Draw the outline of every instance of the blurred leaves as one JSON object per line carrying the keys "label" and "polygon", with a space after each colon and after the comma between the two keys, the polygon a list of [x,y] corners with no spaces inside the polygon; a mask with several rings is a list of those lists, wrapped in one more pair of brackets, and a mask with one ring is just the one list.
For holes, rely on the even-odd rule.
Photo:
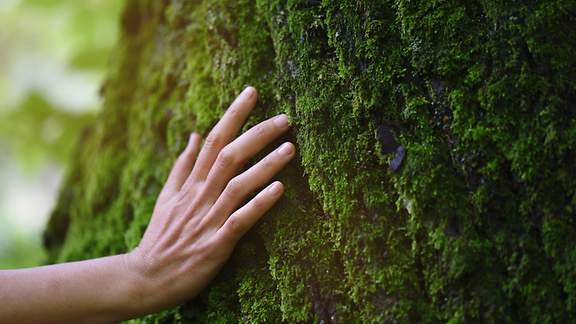
{"label": "blurred leaves", "polygon": [[[114,0],[0,0],[0,92],[0,267],[14,267],[31,266],[42,262],[44,254],[41,245],[39,228],[33,224],[41,224],[50,212],[51,203],[56,197],[58,180],[67,163],[73,158],[71,154],[82,131],[94,118],[99,107],[98,89],[105,74],[108,58],[117,38],[118,20],[124,1]],[[14,209],[15,198],[31,205],[32,209]]]}
{"label": "blurred leaves", "polygon": [[6,143],[10,151],[17,154],[16,158],[28,169],[33,168],[47,159],[53,162],[65,164],[80,132],[94,117],[94,113],[75,113],[59,110],[54,107],[38,93],[32,93],[21,105],[18,109],[3,113],[0,122],[0,137]]}
{"label": "blurred leaves", "polygon": [[[117,33],[117,19],[123,3],[123,1],[113,0],[90,0],[86,1],[62,0],[23,0],[22,5],[32,10],[41,10],[65,20],[64,29],[67,41],[73,48],[69,63],[82,62],[82,65],[74,67],[84,69],[100,69],[105,67],[110,48],[115,41]],[[85,65],[86,62],[92,62],[91,64]],[[83,58],[78,60],[77,56]],[[87,60],[87,56],[92,56]]]}
{"label": "blurred leaves", "polygon": [[15,158],[23,162],[29,167],[41,165],[45,161],[64,163],[80,131],[92,117],[98,106],[97,90],[105,71],[109,55],[117,36],[117,22],[123,1],[113,0],[93,0],[83,1],[61,0],[17,0],[0,11],[3,27],[0,31],[0,144],[8,145]]}

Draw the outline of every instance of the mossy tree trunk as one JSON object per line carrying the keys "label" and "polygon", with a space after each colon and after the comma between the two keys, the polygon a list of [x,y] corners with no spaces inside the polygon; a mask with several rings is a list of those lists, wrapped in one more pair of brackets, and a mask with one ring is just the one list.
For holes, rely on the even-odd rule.
{"label": "mossy tree trunk", "polygon": [[[82,137],[45,237],[52,261],[69,261],[123,252],[136,246],[148,222],[157,195],[173,161],[193,129],[205,134],[244,85],[255,85],[261,93],[258,105],[246,128],[281,111],[289,115],[295,127],[287,139],[297,142],[300,157],[277,177],[288,185],[285,197],[240,244],[228,265],[204,294],[177,309],[149,316],[148,320],[170,320],[218,322],[384,322],[571,322],[576,321],[576,5],[574,0],[512,1],[368,1],[242,1],[129,0],[121,21],[123,32],[102,91],[105,102],[100,118]],[[392,138],[405,150],[403,160]]]}

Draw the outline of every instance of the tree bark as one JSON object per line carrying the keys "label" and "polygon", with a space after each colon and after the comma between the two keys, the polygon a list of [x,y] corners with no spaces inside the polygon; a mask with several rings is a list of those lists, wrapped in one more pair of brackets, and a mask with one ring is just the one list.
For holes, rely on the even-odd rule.
{"label": "tree bark", "polygon": [[82,136],[44,239],[52,262],[76,260],[123,252],[136,246],[148,222],[157,195],[173,161],[193,129],[205,135],[237,93],[248,84],[260,89],[259,105],[246,127],[280,112],[289,114],[294,127],[287,139],[296,142],[300,157],[278,176],[288,187],[284,198],[239,245],[229,263],[205,292],[180,308],[148,316],[152,321],[213,322],[523,322],[559,323],[576,321],[576,36],[576,3],[570,0],[518,1],[280,1],[183,1],[128,0],[121,22],[123,32],[110,64],[108,78],[102,88],[104,103],[100,118]]}

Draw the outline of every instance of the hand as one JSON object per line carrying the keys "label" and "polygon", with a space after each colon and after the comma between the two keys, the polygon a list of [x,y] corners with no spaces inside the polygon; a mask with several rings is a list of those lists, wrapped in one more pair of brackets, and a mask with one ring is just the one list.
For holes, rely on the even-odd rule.
{"label": "hand", "polygon": [[265,185],[294,157],[295,149],[292,143],[285,143],[246,171],[237,175],[242,166],[275,139],[289,129],[289,122],[286,115],[279,115],[256,125],[235,139],[255,104],[257,96],[256,90],[249,86],[236,99],[219,122],[208,135],[199,154],[201,139],[199,135],[193,133],[186,148],[177,160],[159,196],[149,225],[138,247],[126,255],[127,266],[134,270],[141,284],[140,305],[146,313],[176,305],[196,295],[209,283],[232,252],[236,243],[278,200],[284,191],[283,184],[277,181],[269,185],[248,202],[241,206],[248,195]]}
{"label": "hand", "polygon": [[81,261],[50,265],[26,269],[0,270],[0,322],[35,323],[72,323],[83,322],[106,323],[126,320],[176,305],[194,296],[206,286],[229,256],[238,240],[283,194],[283,185],[279,182],[272,183],[247,203],[241,206],[247,196],[264,185],[294,157],[295,149],[291,143],[286,143],[240,175],[236,175],[242,165],[289,128],[287,116],[281,115],[261,123],[235,139],[236,135],[247,118],[256,101],[256,90],[248,87],[234,102],[206,139],[202,151],[198,154],[201,138],[193,133],[186,149],[177,160],[158,199],[149,225],[138,247],[129,253]]}

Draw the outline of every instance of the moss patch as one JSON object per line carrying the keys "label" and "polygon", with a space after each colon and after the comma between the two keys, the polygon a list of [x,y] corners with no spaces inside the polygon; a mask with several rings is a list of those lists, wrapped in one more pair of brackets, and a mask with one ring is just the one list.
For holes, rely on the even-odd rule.
{"label": "moss patch", "polygon": [[[104,109],[96,124],[85,133],[45,237],[53,261],[68,261],[127,251],[138,243],[152,212],[154,201],[173,161],[193,129],[205,134],[240,90],[250,83],[262,93],[257,107],[246,128],[276,113],[288,113],[295,128],[285,139],[296,141],[300,157],[277,177],[287,184],[286,196],[240,244],[225,270],[202,295],[177,309],[146,317],[143,321],[268,322],[471,322],[568,322],[576,320],[576,145],[576,37],[576,6],[573,1],[310,1],[144,1],[128,0],[122,20],[123,35],[111,63],[107,82],[103,85]],[[395,154],[384,153],[375,133],[383,126],[407,149],[402,168],[394,173],[387,169]]]}

